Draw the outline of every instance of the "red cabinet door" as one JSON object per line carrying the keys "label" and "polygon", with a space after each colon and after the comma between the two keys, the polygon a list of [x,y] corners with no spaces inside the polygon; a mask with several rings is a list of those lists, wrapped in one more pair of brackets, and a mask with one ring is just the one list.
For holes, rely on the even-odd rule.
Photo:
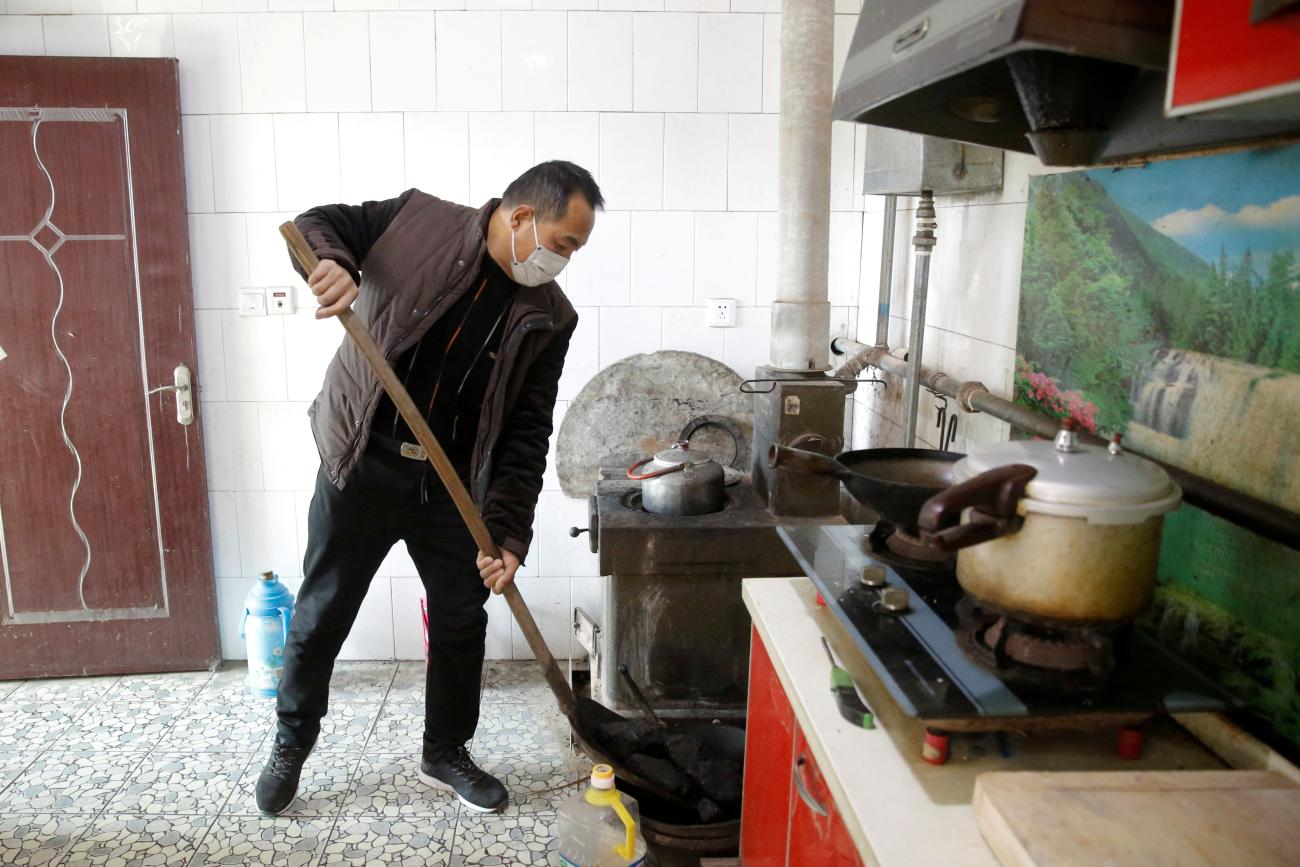
{"label": "red cabinet door", "polygon": [[788,864],[800,867],[861,867],[862,862],[822,775],[818,768],[802,732],[797,727],[792,770],[792,784],[793,790],[788,847]]}
{"label": "red cabinet door", "polygon": [[749,689],[741,828],[740,862],[747,867],[784,867],[786,863],[792,780],[790,772],[795,740],[796,725],[793,712],[758,633],[754,629],[751,642]]}

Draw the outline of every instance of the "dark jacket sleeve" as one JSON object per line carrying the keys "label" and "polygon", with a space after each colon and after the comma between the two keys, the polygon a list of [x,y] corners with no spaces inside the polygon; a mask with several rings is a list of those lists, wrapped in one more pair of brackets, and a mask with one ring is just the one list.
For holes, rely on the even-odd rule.
{"label": "dark jacket sleeve", "polygon": [[492,477],[483,506],[484,520],[493,538],[501,546],[525,560],[532,540],[532,528],[553,426],[553,412],[566,353],[578,319],[574,318],[555,335],[529,368],[520,394],[494,449],[496,456]]}
{"label": "dark jacket sleeve", "polygon": [[[395,198],[378,201],[368,201],[360,205],[334,204],[315,207],[297,216],[294,221],[319,259],[333,259],[349,271],[354,281],[359,284],[361,267],[370,249],[387,228],[410,197],[413,191],[409,190]],[[294,260],[293,267],[306,279],[306,275]]]}

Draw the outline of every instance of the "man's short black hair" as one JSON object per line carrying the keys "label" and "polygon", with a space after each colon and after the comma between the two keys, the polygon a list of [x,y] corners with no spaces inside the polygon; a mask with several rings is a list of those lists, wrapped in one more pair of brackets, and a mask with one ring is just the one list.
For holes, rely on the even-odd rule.
{"label": "man's short black hair", "polygon": [[587,170],[571,162],[559,160],[554,160],[541,163],[527,170],[508,186],[502,196],[502,205],[511,208],[523,204],[532,206],[538,219],[557,220],[564,218],[570,199],[575,193],[581,195],[594,210],[603,209],[604,199],[595,180]]}

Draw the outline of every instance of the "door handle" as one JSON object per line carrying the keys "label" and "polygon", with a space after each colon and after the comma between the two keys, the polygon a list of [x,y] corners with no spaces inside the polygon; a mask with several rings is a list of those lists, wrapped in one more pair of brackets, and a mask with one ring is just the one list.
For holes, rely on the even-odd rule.
{"label": "door handle", "polygon": [[194,422],[194,402],[192,384],[192,375],[190,369],[182,363],[177,365],[173,373],[173,384],[153,388],[146,392],[146,397],[161,392],[176,392],[176,419],[179,424],[187,426]]}
{"label": "door handle", "polygon": [[807,789],[803,772],[808,760],[802,753],[797,758],[793,770],[793,776],[796,789],[801,800],[818,816],[826,817],[830,814],[827,808],[817,801]]}

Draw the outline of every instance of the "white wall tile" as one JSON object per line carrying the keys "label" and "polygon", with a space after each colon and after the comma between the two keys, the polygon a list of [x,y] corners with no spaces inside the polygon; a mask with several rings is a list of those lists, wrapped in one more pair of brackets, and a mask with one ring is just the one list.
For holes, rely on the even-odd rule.
{"label": "white wall tile", "polygon": [[7,11],[11,14],[43,13],[50,14],[70,14],[72,10],[71,5],[71,0],[10,0],[7,4]]}
{"label": "white wall tile", "polygon": [[533,547],[541,546],[543,561],[543,578],[598,575],[597,555],[592,554],[586,537],[571,538],[568,534],[570,526],[586,527],[588,518],[586,498],[576,499],[567,497],[562,492],[543,492],[539,499],[537,536]]}
{"label": "white wall tile", "polygon": [[731,11],[737,13],[781,13],[781,0],[731,0]]}
{"label": "white wall tile", "polygon": [[339,11],[395,10],[407,7],[408,0],[334,0],[334,10]]}
{"label": "white wall tile", "polygon": [[377,12],[369,15],[370,33],[372,108],[376,111],[429,111],[437,109],[436,12]]}
{"label": "white wall tile", "polygon": [[[570,590],[568,577],[541,577],[518,579],[518,586],[551,653],[558,659],[569,659],[569,643],[571,631]],[[512,626],[512,655],[514,659],[533,659],[534,656],[517,624]]]}
{"label": "white wall tile", "polygon": [[766,307],[742,308],[737,309],[737,324],[735,328],[724,329],[724,361],[743,377],[748,378],[753,376],[758,366],[769,363],[770,357],[770,342],[771,310]]}
{"label": "white wall tile", "polygon": [[593,11],[598,9],[598,0],[533,0],[532,9],[539,11],[547,10],[562,11],[570,10],[577,11]]}
{"label": "white wall tile", "polygon": [[403,191],[404,174],[403,116],[399,113],[374,113],[370,114],[340,114],[339,119],[341,180],[340,195],[343,201],[353,203],[395,197]]}
{"label": "white wall tile", "polygon": [[781,18],[779,14],[763,15],[763,112],[768,113],[780,112],[780,50]]}
{"label": "white wall tile", "polygon": [[731,6],[729,0],[665,0],[665,11],[702,12],[727,12]]}
{"label": "white wall tile", "polygon": [[664,0],[599,0],[599,10],[604,11],[629,11],[662,12],[664,8]]}
{"label": "white wall tile", "polygon": [[1027,205],[1014,203],[1005,205],[979,205],[943,208],[940,216],[941,246],[936,246],[931,268],[931,284],[926,323],[1008,348],[1015,348],[1024,225]]}
{"label": "white wall tile", "polygon": [[213,183],[211,155],[210,126],[208,115],[182,116],[182,132],[184,167],[186,183],[187,208],[190,213],[214,211]]}
{"label": "white wall tile", "polygon": [[334,11],[334,0],[268,0],[268,10],[272,12],[325,12]]}
{"label": "white wall tile", "polygon": [[694,303],[693,286],[695,243],[694,216],[689,212],[648,211],[632,213],[631,222],[631,304],[642,306],[687,306]]}
{"label": "white wall tile", "polygon": [[229,660],[243,660],[247,658],[246,642],[240,636],[243,614],[244,601],[255,580],[251,577],[218,577],[215,582],[215,590],[221,651],[223,658]]}
{"label": "white wall tile", "polygon": [[844,122],[832,122],[832,147],[830,207],[832,211],[844,211],[854,209],[854,194],[860,185],[862,176],[860,171],[855,173],[854,158],[856,124]]}
{"label": "white wall tile", "polygon": [[337,114],[277,114],[273,118],[278,210],[299,212],[316,205],[340,201],[339,125]]}
{"label": "white wall tile", "polygon": [[106,15],[80,15],[75,16],[53,16],[44,18],[45,51],[48,56],[88,56],[109,57],[109,47]]}
{"label": "white wall tile", "polygon": [[321,389],[325,373],[345,334],[335,318],[319,320],[314,317],[315,301],[309,301],[293,316],[283,317],[286,360],[287,398],[293,401],[313,401]]}
{"label": "white wall tile", "polygon": [[390,550],[379,567],[377,574],[399,577],[419,577],[419,573],[405,542],[399,540]]}
{"label": "white wall tile", "polygon": [[300,112],[306,110],[306,86],[304,76],[303,19],[298,13],[239,14],[238,23],[243,109],[246,113],[283,112]]}
{"label": "white wall tile", "polygon": [[45,54],[44,34],[41,17],[10,15],[5,18],[4,27],[0,27],[0,54],[19,55],[41,55]]}
{"label": "white wall tile", "polygon": [[490,595],[485,605],[488,616],[487,632],[485,642],[485,659],[513,659],[511,644],[513,621],[509,607],[504,596]]}
{"label": "white wall tile", "polygon": [[834,38],[832,71],[833,79],[832,85],[833,91],[838,87],[839,77],[847,57],[853,34],[857,21],[857,14],[849,15],[835,14],[833,40]]}
{"label": "white wall tile", "polygon": [[835,13],[856,16],[860,14],[863,5],[862,0],[835,0]]}
{"label": "white wall tile", "polygon": [[273,401],[286,399],[283,316],[243,317],[235,309],[223,312],[223,338],[226,358],[228,399],[235,401]]}
{"label": "white wall tile", "polygon": [[662,205],[663,183],[663,116],[658,114],[602,114],[600,118],[600,181],[608,208],[624,210],[659,209]]}
{"label": "white wall tile", "polygon": [[237,289],[248,285],[248,268],[246,226],[244,214],[190,214],[189,219],[190,251],[195,308],[230,309],[237,306]]}
{"label": "white wall tile", "polygon": [[[391,587],[386,577],[376,577],[372,582],[348,637],[340,650],[339,659],[350,660],[385,660],[394,658],[394,642],[392,630],[393,610]],[[418,619],[418,610],[414,615]]]}
{"label": "white wall tile", "polygon": [[501,61],[501,16],[499,12],[440,12],[437,16],[437,36],[438,108],[443,110],[500,111],[502,96]]}
{"label": "white wall tile", "polygon": [[777,206],[778,150],[778,118],[774,115],[732,115],[729,119],[728,162],[728,209],[750,211],[775,210]]}
{"label": "white wall tile", "polygon": [[202,0],[204,12],[264,12],[267,8],[268,0]]}
{"label": "white wall tile", "polygon": [[259,404],[263,462],[264,489],[268,491],[293,491],[308,488],[313,482],[320,463],[314,439],[310,430],[306,403],[268,402]]}
{"label": "white wall tile", "polygon": [[417,577],[391,577],[392,617],[391,629],[394,639],[395,657],[400,660],[425,660],[424,629],[420,611],[420,602],[425,593],[422,581]]}
{"label": "white wall tile", "polygon": [[[93,13],[120,13],[136,11],[136,0],[71,0],[67,4],[67,11],[72,14]],[[47,0],[47,5],[51,7],[57,7],[64,4],[51,0]],[[3,11],[4,6],[0,4],[0,11]]]}
{"label": "white wall tile", "polygon": [[763,17],[758,15],[704,14],[699,17],[699,110],[723,112],[762,112],[763,84]]}
{"label": "white wall tile", "polygon": [[631,13],[599,13],[575,12],[568,15],[568,109],[576,111],[630,111],[633,107],[633,17]]}
{"label": "white wall tile", "polygon": [[203,424],[207,478],[209,491],[255,491],[260,489],[263,475],[258,411],[257,404],[210,402],[199,407],[199,421]]}
{"label": "white wall tile", "polygon": [[862,214],[855,212],[838,212],[830,214],[828,286],[828,298],[833,305],[857,307],[861,266]]}
{"label": "white wall tile", "polygon": [[242,104],[237,23],[234,14],[206,15],[176,15],[173,20],[176,55],[180,62],[181,108],[183,114],[207,114],[239,112]]}
{"label": "white wall tile", "polygon": [[766,212],[757,214],[757,281],[756,302],[757,306],[770,306],[775,299],[779,280],[779,257],[780,249],[778,241],[778,215],[774,212]]}
{"label": "white wall tile", "polygon": [[211,118],[211,140],[213,167],[215,209],[221,212],[276,210],[275,150],[272,118],[268,115],[218,115]]}
{"label": "white wall tile", "polygon": [[304,15],[307,111],[318,112],[368,111],[371,107],[369,15],[359,12],[337,13],[309,13]]}
{"label": "white wall tile", "polygon": [[709,327],[706,322],[706,308],[693,306],[689,307],[662,307],[662,321],[663,349],[692,352],[721,361],[723,354],[725,329]]}
{"label": "white wall tile", "polygon": [[725,210],[727,206],[727,147],[728,125],[727,116],[719,114],[667,114],[664,121],[664,181],[663,208],[682,210]]}
{"label": "white wall tile", "polygon": [[315,309],[314,297],[292,266],[285,243],[278,230],[282,223],[293,218],[294,214],[290,212],[252,213],[246,216],[249,263],[249,285],[260,287],[289,287],[296,310],[306,306]]}
{"label": "white wall tile", "polygon": [[698,42],[698,15],[683,13],[641,13],[634,16],[634,81],[633,108],[637,111],[694,112],[697,106]]}
{"label": "white wall tile", "polygon": [[630,244],[630,213],[623,211],[606,211],[597,213],[595,227],[587,245],[574,255],[566,271],[568,278],[565,288],[566,294],[574,305],[608,306],[630,304],[630,281],[631,267]]}
{"label": "white wall tile", "polygon": [[600,182],[599,159],[599,114],[592,112],[537,112],[534,116],[534,163],[558,159],[573,162],[588,170]]}
{"label": "white wall tile", "polygon": [[570,343],[558,389],[558,400],[572,400],[582,388],[599,370],[599,338],[600,326],[599,307],[577,307],[579,322]]}
{"label": "white wall tile", "polygon": [[527,112],[507,113],[472,113],[469,118],[470,162],[470,202],[476,205],[501,195],[509,183],[533,165],[534,146],[532,125],[533,115]]}
{"label": "white wall tile", "polygon": [[695,220],[694,304],[703,305],[711,298],[733,298],[741,306],[754,306],[756,302],[757,232],[757,215],[753,213],[696,213]]}
{"label": "white wall tile", "polygon": [[197,358],[197,396],[200,406],[209,401],[225,401],[227,397],[224,356],[224,343],[222,335],[222,310],[195,310]]}
{"label": "white wall tile", "polygon": [[292,494],[285,492],[241,491],[235,495],[239,528],[241,567],[244,575],[253,576],[270,569],[282,576],[302,576],[302,569],[298,557],[297,532]]}
{"label": "white wall tile", "polygon": [[158,13],[169,12],[196,13],[202,11],[202,0],[138,0],[137,11],[141,13]]}
{"label": "white wall tile", "polygon": [[[547,464],[543,474],[543,490],[556,491],[561,489],[556,469],[556,445],[563,422],[569,405],[569,401],[557,400],[554,408],[552,421],[553,426],[548,448]],[[529,559],[530,565],[534,564],[540,553],[539,551],[530,551]]]}
{"label": "white wall tile", "polygon": [[658,351],[662,344],[660,307],[656,306],[634,307],[605,307],[600,310],[601,331],[602,339],[600,345],[600,368],[604,369],[615,362],[633,355]]}
{"label": "white wall tile", "polygon": [[560,12],[506,12],[501,15],[502,106],[505,111],[563,111],[567,105],[567,16]]}
{"label": "white wall tile", "polygon": [[436,113],[407,113],[404,117],[405,177],[404,188],[415,187],[441,198],[461,203],[469,203],[469,116],[463,112],[440,112]]}
{"label": "white wall tile", "polygon": [[209,494],[209,512],[214,563],[214,575],[218,578],[238,577],[242,575],[240,556],[236,499],[234,493],[214,491]]}
{"label": "white wall tile", "polygon": [[175,43],[172,17],[167,15],[113,15],[108,18],[109,45],[111,55],[115,57],[166,57],[175,56]]}

